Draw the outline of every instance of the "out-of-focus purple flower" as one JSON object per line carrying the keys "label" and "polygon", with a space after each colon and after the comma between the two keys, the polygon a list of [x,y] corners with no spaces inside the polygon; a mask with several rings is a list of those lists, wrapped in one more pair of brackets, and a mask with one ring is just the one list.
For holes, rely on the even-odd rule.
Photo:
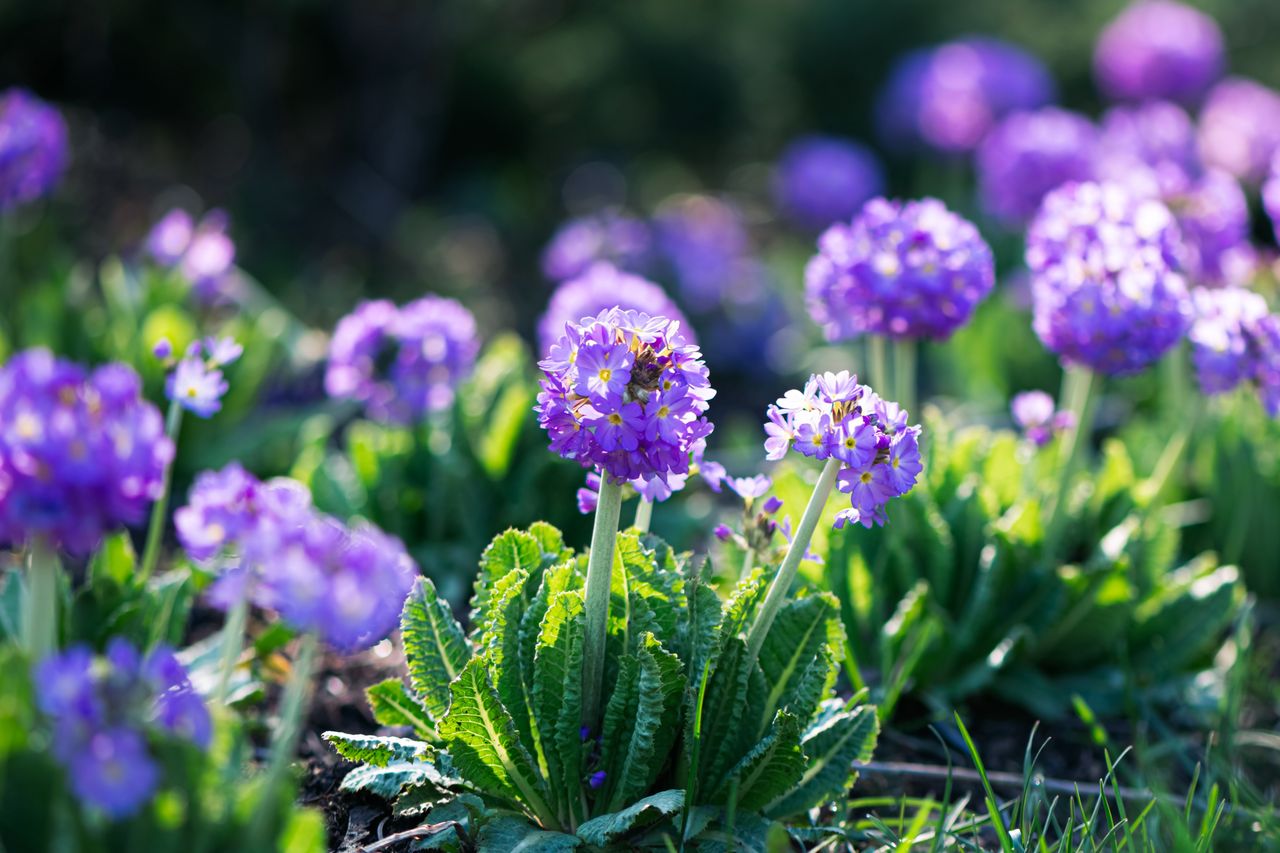
{"label": "out-of-focus purple flower", "polygon": [[704,414],[714,393],[698,347],[687,342],[677,321],[612,308],[582,323],[568,323],[562,336],[539,364],[545,373],[538,398],[539,422],[549,435],[551,450],[590,469],[599,469],[615,483],[688,474],[693,445],[713,429]]}
{"label": "out-of-focus purple flower", "polygon": [[73,792],[85,804],[99,809],[113,820],[133,815],[152,798],[160,776],[159,769],[147,750],[145,741],[141,734],[133,729],[121,727],[94,732],[73,755],[67,768]]}
{"label": "out-of-focus purple flower", "polygon": [[64,173],[69,157],[66,125],[59,111],[23,88],[13,87],[0,94],[0,213],[49,194]]}
{"label": "out-of-focus purple flower", "polygon": [[577,490],[576,496],[578,509],[584,515],[594,513],[598,505],[599,491],[601,481],[599,475],[593,472],[587,472],[585,485]]}
{"label": "out-of-focus purple flower", "polygon": [[780,157],[774,175],[773,192],[777,204],[792,220],[805,227],[819,229],[836,221],[850,219],[867,200],[883,192],[884,182],[883,170],[873,152],[855,141],[833,136],[810,135],[802,137],[789,144]]}
{"label": "out-of-focus purple flower", "polygon": [[1217,84],[1210,92],[1199,117],[1198,147],[1205,165],[1219,167],[1247,184],[1257,184],[1265,178],[1273,157],[1280,148],[1280,93],[1252,80],[1238,77],[1231,77]]}
{"label": "out-of-focus purple flower", "polygon": [[189,283],[198,298],[206,302],[213,302],[224,295],[227,282],[234,272],[236,248],[228,233],[229,219],[222,210],[210,210],[197,225],[189,213],[180,209],[172,209],[153,226],[144,243],[144,248],[155,262],[166,268],[176,268],[183,279]]}
{"label": "out-of-focus purple flower", "polygon": [[1254,366],[1254,377],[1263,406],[1271,417],[1280,417],[1280,315],[1270,314],[1257,322],[1253,330],[1254,344],[1257,351],[1256,362]]}
{"label": "out-of-focus purple flower", "polygon": [[211,358],[207,360],[202,356],[201,345],[198,341],[177,364],[166,379],[166,395],[185,409],[202,418],[209,418],[221,409],[221,401],[229,387],[215,361]]}
{"label": "out-of-focus purple flower", "polygon": [[1095,174],[1099,134],[1094,124],[1085,116],[1056,107],[1046,107],[1038,110],[1014,113],[1001,120],[983,140],[976,153],[976,168],[980,197],[985,211],[1009,226],[1021,226],[1034,215],[1046,193],[1067,182],[1091,180]]}
{"label": "out-of-focus purple flower", "polygon": [[764,475],[754,475],[756,476],[738,478],[732,477],[725,478],[724,482],[734,493],[745,500],[750,501],[763,496],[772,485],[771,479]]}
{"label": "out-of-focus purple flower", "polygon": [[110,531],[140,522],[163,488],[163,472],[175,453],[159,411],[141,397],[141,380],[129,366],[111,363],[89,374],[78,365],[57,359],[45,349],[22,351],[0,368],[0,542],[19,545],[38,538],[77,554],[87,553]]}
{"label": "out-of-focus purple flower", "polygon": [[1270,219],[1278,241],[1280,241],[1280,149],[1274,156],[1269,176],[1262,190],[1262,199],[1265,210]]}
{"label": "out-of-focus purple flower", "polygon": [[818,239],[819,252],[809,261],[805,273],[807,302],[811,316],[823,328],[829,340],[851,339],[868,333],[900,338],[945,339],[970,319],[977,304],[990,292],[995,281],[992,251],[974,226],[933,199],[902,203],[874,198],[849,225],[833,225]]}
{"label": "out-of-focus purple flower", "polygon": [[783,505],[783,501],[776,496],[770,496],[762,506],[762,511],[767,514],[772,515],[776,513]]}
{"label": "out-of-focus purple flower", "polygon": [[1103,373],[1117,375],[1138,372],[1156,360],[1179,341],[1189,326],[1191,312],[1185,281],[1177,269],[1184,250],[1172,213],[1155,199],[1136,199],[1119,184],[1069,184],[1049,194],[1029,231],[1026,259],[1033,276],[1034,328],[1043,343],[1066,363],[1080,364]]}
{"label": "out-of-focus purple flower", "polygon": [[188,212],[179,208],[173,208],[153,225],[144,243],[145,251],[160,265],[167,267],[175,266],[183,257],[191,243],[195,228],[195,222]]}
{"label": "out-of-focus purple flower", "polygon": [[1252,278],[1256,268],[1256,252],[1250,241],[1250,219],[1248,201],[1238,182],[1230,175],[1218,169],[1210,169],[1184,192],[1167,195],[1165,202],[1175,217],[1184,240],[1183,267],[1192,283],[1211,285],[1244,284]]}
{"label": "out-of-focus purple flower", "polygon": [[[174,514],[180,542],[192,558],[206,563],[217,558],[239,570],[234,580],[238,590],[261,606],[277,610],[295,629],[317,632],[329,645],[346,652],[365,648],[382,639],[392,629],[417,573],[401,542],[366,524],[350,528],[315,510],[305,488],[291,479],[260,482],[234,463],[223,470],[199,475],[186,504]],[[220,597],[219,605],[230,605],[230,596]]]}
{"label": "out-of-focus purple flower", "polygon": [[1197,288],[1193,291],[1195,319],[1188,334],[1198,382],[1203,392],[1208,395],[1226,393],[1255,376],[1259,353],[1258,324],[1268,316],[1267,302],[1260,294],[1238,287],[1228,287],[1219,289]]}
{"label": "out-of-focus purple flower", "polygon": [[1024,432],[1027,439],[1037,447],[1046,445],[1051,441],[1055,433],[1074,427],[1074,415],[1068,411],[1061,412],[1055,411],[1055,403],[1052,397],[1045,392],[1037,390],[1016,394],[1011,403],[1011,413],[1015,422]]}
{"label": "out-of-focus purple flower", "polygon": [[580,275],[564,282],[557,287],[538,325],[539,346],[544,355],[563,334],[566,323],[577,323],[586,318],[597,316],[600,312],[615,307],[668,318],[679,322],[685,338],[692,343],[697,343],[693,329],[679,308],[659,285],[639,276],[622,271],[608,263],[602,262],[591,266]]}
{"label": "out-of-focus purple flower", "polygon": [[159,360],[164,361],[168,361],[173,355],[173,346],[171,342],[168,338],[161,338],[155,344],[152,351],[154,357]]}
{"label": "out-of-focus purple flower", "polygon": [[732,538],[733,532],[726,524],[721,523],[715,527],[713,533],[718,540],[724,542]]}
{"label": "out-of-focus purple flower", "polygon": [[1098,177],[1102,180],[1124,184],[1138,195],[1162,197],[1185,192],[1203,171],[1196,146],[1196,130],[1192,119],[1183,108],[1169,101],[1152,101],[1141,104],[1112,107],[1103,115],[1098,150]]}
{"label": "out-of-focus purple flower", "polygon": [[648,225],[641,220],[616,212],[607,212],[572,220],[562,224],[542,254],[542,270],[548,280],[560,282],[580,276],[598,262],[605,261],[627,271],[643,271],[651,263],[652,237]]}
{"label": "out-of-focus purple flower", "polygon": [[751,240],[740,211],[728,201],[704,195],[688,195],[670,198],[660,206],[655,219],[658,246],[665,261],[671,267],[682,298],[696,312],[710,311],[726,303],[751,303],[765,296],[764,277],[754,256]]}
{"label": "out-of-focus purple flower", "polygon": [[985,37],[971,37],[907,54],[899,61],[877,99],[877,125],[886,144],[895,147],[929,148],[944,152],[965,152],[974,149],[994,123],[1010,112],[1037,108],[1054,100],[1056,90],[1047,69],[1034,57],[1012,44]]}
{"label": "out-of-focus purple flower", "polygon": [[452,404],[457,385],[471,373],[480,347],[474,316],[456,301],[434,296],[427,296],[399,308],[385,299],[363,303],[338,323],[331,342],[325,380],[327,393],[332,397],[359,401],[371,417],[384,422],[411,424]]}
{"label": "out-of-focus purple flower", "polygon": [[607,777],[606,771],[600,770],[589,775],[588,782],[589,787],[593,790],[600,788],[604,783]]}
{"label": "out-of-focus purple flower", "polygon": [[1194,106],[1225,69],[1225,53],[1222,32],[1211,17],[1189,6],[1169,0],[1140,0],[1128,7],[1108,25],[1099,38],[1094,55],[1094,70],[1099,86],[1109,97],[1120,100],[1167,99]]}
{"label": "out-of-focus purple flower", "polygon": [[243,354],[243,346],[231,336],[224,336],[219,338],[210,337],[203,340],[203,348],[209,361],[218,366],[227,366],[238,360]]}
{"label": "out-of-focus purple flower", "polygon": [[857,377],[846,371],[811,376],[802,389],[793,389],[768,408],[765,447],[768,460],[781,460],[790,449],[821,461],[834,457],[843,463],[836,482],[839,490],[850,495],[852,507],[836,515],[837,528],[852,520],[867,527],[885,522],[883,507],[890,499],[909,492],[922,469],[918,448],[919,426],[896,428],[892,434],[881,428],[878,411],[886,411],[885,405],[869,387],[857,384]]}

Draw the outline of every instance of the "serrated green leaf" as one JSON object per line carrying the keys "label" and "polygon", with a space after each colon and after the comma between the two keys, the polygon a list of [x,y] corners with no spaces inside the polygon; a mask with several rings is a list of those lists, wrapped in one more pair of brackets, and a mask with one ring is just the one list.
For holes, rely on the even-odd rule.
{"label": "serrated green leaf", "polygon": [[555,853],[579,847],[582,842],[578,837],[539,829],[519,818],[502,816],[485,822],[479,833],[477,840],[478,849],[490,853]]}
{"label": "serrated green leaf", "polygon": [[[713,790],[728,769],[739,761],[757,740],[753,723],[762,713],[768,690],[761,670],[747,650],[746,642],[737,637],[728,637],[723,640],[708,683],[703,709],[703,727],[698,790]],[[691,723],[692,713],[686,722]]]}
{"label": "serrated green leaf", "polygon": [[327,731],[322,734],[322,738],[333,747],[336,752],[347,760],[383,767],[395,762],[416,762],[428,759],[432,753],[430,745],[423,742],[399,737],[341,733],[333,731]]}
{"label": "serrated green leaf", "polygon": [[1131,663],[1136,671],[1153,675],[1176,672],[1191,663],[1221,641],[1221,633],[1234,615],[1243,596],[1238,571],[1234,566],[1217,567],[1194,563],[1171,574],[1162,590],[1139,608],[1129,641],[1134,651]]}
{"label": "serrated green leaf", "polygon": [[725,776],[714,790],[710,801],[724,804],[733,796],[739,809],[746,811],[756,811],[794,786],[803,777],[806,761],[801,745],[801,722],[793,715],[781,710],[764,736]]}
{"label": "serrated green leaf", "polygon": [[680,624],[681,642],[688,664],[689,673],[701,673],[704,663],[714,647],[720,626],[722,604],[714,589],[700,579],[694,579],[686,585],[688,596],[684,621]]}
{"label": "serrated green leaf", "polygon": [[489,675],[487,662],[482,658],[473,658],[450,687],[451,701],[448,711],[438,726],[439,734],[447,745],[455,767],[469,783],[491,795],[504,798],[520,806],[544,823],[554,823],[555,819],[546,802],[541,779],[537,777],[530,754],[518,738],[514,721],[502,704]]}
{"label": "serrated green leaf", "polygon": [[522,569],[517,569],[495,582],[486,611],[490,621],[482,627],[476,639],[482,643],[499,698],[514,722],[518,736],[535,760],[545,777],[546,767],[531,723],[532,673],[523,672],[521,662],[521,637],[519,629],[527,605],[525,593],[528,574]]}
{"label": "serrated green leaf", "polygon": [[414,693],[434,722],[442,718],[449,706],[449,685],[460,673],[472,655],[463,630],[454,617],[448,603],[438,597],[434,586],[428,578],[418,578],[404,606],[401,618],[401,628],[410,680]]}
{"label": "serrated green leaf", "polygon": [[620,671],[619,682],[606,707],[603,731],[602,763],[609,772],[596,800],[608,811],[617,811],[648,790],[665,764],[679,729],[678,717],[686,681],[679,658],[664,649],[652,634],[645,634],[634,655],[624,658],[624,665]]}
{"label": "serrated green leaf", "polygon": [[542,521],[536,521],[528,529],[528,533],[537,541],[542,554],[544,565],[548,562],[558,563],[568,558],[571,554],[565,546],[562,532],[552,525]]}
{"label": "serrated green leaf", "polygon": [[746,628],[759,603],[763,600],[768,584],[763,568],[758,567],[745,577],[739,580],[724,607],[721,622],[723,633],[728,636],[736,636]]}
{"label": "serrated green leaf", "polygon": [[678,814],[684,808],[684,792],[680,790],[667,790],[645,797],[623,810],[602,815],[578,826],[578,837],[590,845],[603,848],[638,830],[644,829],[665,818]]}
{"label": "serrated green leaf", "polygon": [[787,791],[770,802],[765,810],[768,815],[783,817],[801,813],[845,794],[857,776],[853,762],[866,762],[871,759],[879,731],[879,722],[873,706],[862,705],[822,720],[805,732],[801,747],[806,757],[806,765],[801,779]]}
{"label": "serrated green leaf", "polygon": [[829,642],[831,622],[838,616],[838,606],[830,595],[818,595],[787,603],[781,608],[760,650],[759,660],[769,691],[760,716],[753,722],[757,739],[762,737],[779,709],[786,709],[791,702],[799,697],[801,686],[813,687],[803,681],[813,663],[822,658],[822,652]]}
{"label": "serrated green leaf", "polygon": [[512,571],[521,570],[529,577],[533,577],[540,583],[543,552],[538,538],[528,532],[510,529],[495,538],[482,554],[471,605],[473,624],[479,625],[487,622],[486,613],[495,583]]}
{"label": "serrated green leaf", "polygon": [[389,678],[366,689],[366,697],[376,722],[383,726],[411,726],[419,737],[431,739],[435,736],[434,727],[424,706],[410,694],[401,678]]}
{"label": "serrated green leaf", "polygon": [[363,765],[352,770],[344,777],[340,789],[349,792],[366,792],[392,801],[408,788],[441,784],[444,778],[431,764],[416,762],[397,762],[383,766]]}
{"label": "serrated green leaf", "polygon": [[557,811],[567,817],[570,824],[576,824],[582,816],[579,812],[581,800],[582,762],[581,711],[583,636],[585,629],[585,616],[581,592],[558,592],[546,613],[536,647],[532,702],[534,725],[546,763],[548,784]]}

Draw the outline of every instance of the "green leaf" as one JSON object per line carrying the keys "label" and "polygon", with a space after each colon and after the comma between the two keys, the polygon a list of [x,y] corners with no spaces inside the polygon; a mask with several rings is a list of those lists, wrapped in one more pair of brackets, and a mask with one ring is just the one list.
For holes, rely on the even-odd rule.
{"label": "green leaf", "polygon": [[689,581],[686,586],[688,598],[684,622],[680,624],[681,636],[681,646],[689,663],[688,672],[700,674],[704,663],[714,647],[720,626],[722,604],[714,589],[697,577]]}
{"label": "green leaf", "polygon": [[460,774],[472,785],[492,795],[502,797],[527,809],[543,823],[555,823],[544,796],[541,781],[535,773],[531,756],[519,739],[511,716],[503,706],[489,676],[487,662],[482,658],[473,658],[450,687],[451,701],[448,712],[439,724],[438,729]]}
{"label": "green leaf", "polygon": [[768,804],[766,813],[779,818],[804,812],[845,794],[858,775],[852,766],[854,762],[866,762],[871,759],[879,731],[878,717],[873,706],[863,705],[821,720],[805,733],[801,745],[806,757],[806,766],[800,780],[786,792]]}
{"label": "green leaf", "polygon": [[479,625],[489,621],[486,614],[495,583],[513,571],[522,570],[530,577],[538,577],[540,581],[543,552],[538,538],[528,532],[510,529],[495,538],[483,552],[475,585],[475,592],[471,602],[473,624]]}
{"label": "green leaf", "polygon": [[136,565],[136,556],[130,537],[125,533],[116,533],[106,538],[93,556],[89,564],[88,574],[90,586],[103,580],[108,580],[122,587],[133,578]]}
{"label": "green leaf", "polygon": [[401,628],[410,680],[414,692],[433,720],[440,720],[449,708],[449,687],[472,656],[463,629],[454,618],[448,603],[438,597],[434,586],[428,578],[418,578],[405,604],[401,619]]}
{"label": "green leaf", "polygon": [[[800,688],[806,685],[804,678],[813,662],[821,658],[829,640],[832,621],[838,616],[838,606],[829,595],[818,595],[787,603],[781,608],[760,650],[759,660],[769,691],[760,716],[753,722],[756,738],[762,737],[779,709],[784,709],[799,696]],[[811,712],[811,708],[803,714],[806,720]]]}
{"label": "green leaf", "polygon": [[728,636],[735,636],[744,631],[767,589],[768,581],[762,568],[757,567],[747,576],[739,580],[723,610],[723,617],[721,621],[723,633]]}
{"label": "green leaf", "polygon": [[432,764],[419,762],[395,762],[384,766],[362,765],[348,772],[339,789],[349,792],[365,792],[392,801],[409,789],[429,785],[443,788],[448,781]]}
{"label": "green leaf", "polygon": [[1133,653],[1132,664],[1135,671],[1156,676],[1176,672],[1221,643],[1221,634],[1236,612],[1243,597],[1238,570],[1233,566],[1216,567],[1199,561],[1171,573],[1166,580],[1163,589],[1139,608],[1129,640]]}
{"label": "green leaf", "polygon": [[486,419],[486,428],[478,437],[475,446],[476,457],[489,475],[496,478],[505,475],[510,468],[516,446],[533,400],[528,384],[516,381],[506,386]]}
{"label": "green leaf", "polygon": [[590,845],[603,848],[631,833],[648,827],[661,820],[679,813],[684,808],[684,792],[680,790],[666,790],[641,799],[623,810],[603,815],[586,822],[578,827],[578,837]]}
{"label": "green leaf", "polygon": [[571,552],[566,548],[562,532],[552,525],[542,521],[536,521],[528,529],[528,533],[537,541],[543,556],[543,562],[561,562],[571,556]]}
{"label": "green leaf", "polygon": [[793,787],[802,777],[807,762],[801,747],[801,723],[794,715],[780,710],[765,737],[750,750],[726,775],[711,796],[713,802],[726,803],[733,797],[739,809],[754,812]]}
{"label": "green leaf", "polygon": [[402,679],[393,677],[373,685],[366,690],[366,697],[376,722],[383,726],[412,726],[419,736],[425,738],[435,738],[434,727],[424,706],[410,694]]}
{"label": "green leaf", "polygon": [[582,759],[581,714],[583,639],[585,628],[585,614],[581,592],[573,591],[556,594],[546,614],[536,645],[532,699],[534,725],[546,763],[548,783],[558,812],[568,815],[570,824],[575,824],[581,816],[577,811],[581,801]]}
{"label": "green leaf", "polygon": [[327,731],[322,734],[322,738],[333,747],[336,752],[347,760],[383,767],[393,762],[414,762],[429,759],[432,754],[432,750],[429,744],[419,741],[398,737],[343,733],[332,731]]}
{"label": "green leaf", "polygon": [[499,698],[513,719],[520,740],[535,758],[539,759],[539,766],[542,770],[541,754],[532,728],[531,709],[532,674],[522,671],[519,628],[527,605],[525,598],[527,572],[518,568],[496,582],[486,612],[490,621],[480,629],[477,639],[484,644],[484,650]]}
{"label": "green leaf", "polygon": [[679,730],[678,716],[686,681],[679,658],[664,649],[652,634],[645,634],[634,655],[623,658],[618,683],[606,707],[603,729],[602,764],[608,774],[597,799],[610,811],[617,811],[649,789],[663,767]]}
{"label": "green leaf", "polygon": [[[708,683],[703,708],[703,727],[699,771],[698,790],[713,790],[727,770],[739,761],[757,740],[754,722],[762,713],[768,691],[762,672],[747,650],[746,642],[737,637],[726,637],[723,642]],[[691,726],[692,713],[686,723]]]}
{"label": "green leaf", "polygon": [[488,853],[552,853],[578,848],[582,842],[578,837],[539,829],[520,818],[503,816],[487,821],[480,830],[477,840],[477,848]]}

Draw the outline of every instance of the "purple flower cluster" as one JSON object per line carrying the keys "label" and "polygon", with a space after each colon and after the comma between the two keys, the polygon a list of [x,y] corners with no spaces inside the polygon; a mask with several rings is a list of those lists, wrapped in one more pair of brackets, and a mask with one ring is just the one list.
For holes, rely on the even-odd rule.
{"label": "purple flower cluster", "polygon": [[1198,288],[1194,293],[1195,318],[1189,333],[1198,383],[1205,394],[1211,395],[1229,392],[1244,383],[1251,383],[1256,387],[1269,414],[1280,417],[1280,315],[1270,314],[1265,300],[1256,293],[1237,286],[1217,289]]}
{"label": "purple flower cluster", "polygon": [[828,340],[850,339],[869,333],[894,337],[945,339],[970,319],[977,304],[988,295],[994,285],[994,263],[991,249],[973,225],[933,199],[903,202],[874,198],[850,224],[833,224],[818,240],[819,252],[809,261],[805,273],[807,303],[813,320],[824,328]]}
{"label": "purple flower cluster", "polygon": [[980,197],[985,211],[1008,226],[1019,226],[1031,219],[1046,194],[1065,182],[1091,180],[1095,173],[1099,133],[1094,124],[1085,116],[1056,107],[1046,107],[1038,110],[1014,113],[999,122],[983,140],[976,153],[976,169]]}
{"label": "purple flower cluster", "polygon": [[783,152],[775,170],[773,192],[778,206],[797,223],[807,228],[820,229],[836,221],[850,219],[867,200],[883,191],[885,174],[871,150],[854,141],[832,136],[811,135],[794,140]]}
{"label": "purple flower cluster", "polygon": [[182,359],[171,364],[172,347],[166,339],[158,343],[154,354],[172,368],[166,380],[166,393],[168,398],[200,417],[208,418],[220,410],[222,398],[229,388],[220,369],[236,361],[243,354],[243,347],[230,337],[224,337],[192,342]]}
{"label": "purple flower cluster", "polygon": [[1075,414],[1069,411],[1055,411],[1055,403],[1052,397],[1045,392],[1036,390],[1017,394],[1011,401],[1011,413],[1015,423],[1023,430],[1027,439],[1037,447],[1046,445],[1051,441],[1055,433],[1071,429],[1075,426]]}
{"label": "purple flower cluster", "polygon": [[1262,190],[1262,199],[1265,210],[1270,219],[1278,241],[1280,241],[1280,150],[1278,150],[1273,160],[1269,176]]}
{"label": "purple flower cluster", "polygon": [[5,211],[47,195],[58,182],[66,168],[69,157],[66,124],[58,111],[26,90],[14,86],[0,95],[0,211]]}
{"label": "purple flower cluster", "polygon": [[386,636],[394,627],[417,572],[400,542],[365,523],[350,528],[313,508],[307,490],[294,480],[280,479],[262,483],[234,463],[219,471],[202,473],[193,486],[187,505],[176,511],[174,520],[180,542],[192,558],[206,563],[221,558],[232,566],[212,592],[215,603],[227,608],[243,595],[262,607],[273,609],[298,630],[317,632],[330,646],[346,652],[366,648]]}
{"label": "purple flower cluster", "polygon": [[143,807],[151,798],[160,781],[161,769],[148,750],[147,732],[154,731],[191,741],[202,748],[208,747],[212,732],[211,717],[202,699],[191,684],[186,670],[169,649],[162,646],[143,656],[124,639],[112,639],[104,658],[96,659],[87,647],[78,646],[44,660],[34,672],[38,707],[54,724],[54,756],[64,767],[75,795],[84,805],[100,810],[113,819],[128,817]]}
{"label": "purple flower cluster", "polygon": [[765,277],[754,255],[750,236],[740,210],[728,201],[704,195],[688,195],[672,198],[663,203],[654,218],[659,251],[672,272],[684,302],[696,312],[710,311],[728,303],[749,303],[761,300],[765,290]]}
{"label": "purple flower cluster", "polygon": [[164,472],[174,455],[173,443],[165,436],[162,414],[141,396],[141,381],[131,367],[111,363],[90,373],[76,364],[58,359],[45,349],[22,351],[0,368],[0,543],[21,544],[38,538],[76,554],[88,553],[110,531],[142,521],[150,504],[162,494]]}
{"label": "purple flower cluster", "polygon": [[162,217],[152,228],[145,241],[145,249],[154,261],[165,268],[176,268],[183,279],[190,283],[197,297],[207,302],[214,301],[225,293],[227,283],[233,275],[236,248],[228,233],[229,222],[225,213],[219,210],[207,212],[197,224],[190,214],[183,210],[175,208]]}
{"label": "purple flower cluster", "polygon": [[1034,328],[1043,343],[1065,362],[1079,364],[1104,373],[1117,375],[1138,372],[1158,359],[1184,336],[1190,321],[1190,305],[1185,281],[1177,269],[1184,248],[1172,213],[1155,199],[1137,199],[1119,184],[1067,184],[1048,195],[1028,234],[1026,260],[1032,274]]}
{"label": "purple flower cluster", "polygon": [[457,301],[428,295],[398,308],[387,300],[364,302],[338,323],[331,341],[325,383],[330,397],[358,400],[372,418],[389,423],[413,424],[430,413],[448,408],[453,402],[457,385],[471,373],[480,347],[474,316]]}
{"label": "purple flower cluster", "polygon": [[907,425],[908,415],[895,403],[882,400],[869,387],[857,384],[857,377],[846,371],[811,376],[802,390],[790,390],[767,410],[765,450],[768,460],[780,460],[791,450],[818,460],[837,459],[842,463],[837,482],[839,490],[850,495],[851,507],[836,514],[836,528],[852,521],[867,527],[885,522],[883,507],[892,498],[906,494],[914,485],[922,469],[918,440],[921,427]]}
{"label": "purple flower cluster", "polygon": [[614,308],[579,323],[568,323],[562,336],[539,364],[545,373],[538,398],[539,423],[549,433],[551,450],[588,468],[598,468],[614,482],[662,479],[688,474],[694,443],[710,434],[712,426],[704,416],[714,392],[698,347],[687,342],[677,321]]}
{"label": "purple flower cluster", "polygon": [[636,271],[645,269],[651,261],[652,237],[649,227],[644,221],[616,212],[607,212],[568,221],[559,228],[542,254],[542,270],[548,280],[559,282],[581,276],[597,262],[606,261],[622,269]]}
{"label": "purple flower cluster", "polygon": [[1037,59],[1014,45],[990,38],[971,37],[907,54],[896,66],[877,100],[877,122],[882,137],[889,146],[925,147],[944,152],[967,152],[976,147],[994,123],[1010,112],[1037,108],[1054,100],[1055,86],[1047,70]]}
{"label": "purple flower cluster", "polygon": [[1212,17],[1186,5],[1168,0],[1140,0],[1129,7],[1107,26],[1097,42],[1094,58],[1095,75],[1102,92],[1115,99],[1128,100],[1168,99],[1194,106],[1225,69],[1225,52],[1222,34]]}
{"label": "purple flower cluster", "polygon": [[1273,157],[1280,149],[1280,93],[1249,79],[1234,77],[1223,81],[1212,89],[1199,116],[1198,145],[1204,164],[1222,169],[1246,183],[1256,184],[1265,179]]}
{"label": "purple flower cluster", "polygon": [[622,271],[607,262],[600,262],[591,266],[580,275],[564,282],[557,287],[538,325],[539,349],[544,355],[563,334],[566,323],[576,323],[615,306],[653,316],[662,316],[679,322],[686,339],[691,343],[697,343],[692,328],[680,310],[660,285],[636,275]]}

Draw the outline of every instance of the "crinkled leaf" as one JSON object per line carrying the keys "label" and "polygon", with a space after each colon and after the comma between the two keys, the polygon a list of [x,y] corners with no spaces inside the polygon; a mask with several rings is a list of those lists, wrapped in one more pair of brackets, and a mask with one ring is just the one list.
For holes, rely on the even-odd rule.
{"label": "crinkled leaf", "polygon": [[477,840],[478,849],[490,853],[553,853],[578,848],[582,842],[575,836],[539,829],[521,818],[502,816],[485,822],[479,833]]}
{"label": "crinkled leaf", "polygon": [[438,721],[449,708],[449,685],[460,673],[471,657],[471,651],[462,628],[454,617],[447,602],[438,597],[434,586],[428,578],[418,578],[404,606],[401,618],[401,628],[410,680],[414,692],[432,719]]}
{"label": "crinkled leaf", "polygon": [[780,710],[765,736],[728,772],[712,794],[711,802],[726,803],[732,797],[737,802],[737,807],[746,811],[756,811],[794,786],[802,777],[806,763],[801,746],[801,722],[793,715]]}
{"label": "crinkled leaf", "polygon": [[585,618],[582,594],[576,590],[556,594],[548,609],[537,641],[532,699],[533,721],[547,769],[548,786],[558,812],[569,815],[572,823],[576,823],[581,800],[582,760],[581,714],[583,641]]}
{"label": "crinkled leaf", "polygon": [[442,786],[445,780],[436,768],[429,763],[415,762],[395,762],[384,766],[362,765],[349,772],[344,778],[340,789],[349,792],[367,792],[391,801],[407,789],[426,785]]}
{"label": "crinkled leaf", "polygon": [[472,623],[478,626],[488,621],[486,613],[495,583],[512,571],[521,570],[528,576],[540,576],[543,553],[539,538],[528,532],[510,529],[495,538],[482,554],[472,602]]}
{"label": "crinkled leaf", "polygon": [[768,581],[762,568],[758,567],[738,582],[723,609],[722,630],[727,636],[735,636],[744,631],[767,589]]}
{"label": "crinkled leaf", "polygon": [[636,802],[625,809],[600,816],[584,823],[578,829],[578,837],[587,843],[596,847],[605,847],[636,831],[644,829],[665,818],[678,814],[684,806],[684,792],[680,790],[667,790],[649,796]]}
{"label": "crinkled leaf", "polygon": [[375,719],[381,726],[411,726],[420,738],[434,738],[434,727],[425,708],[415,697],[411,695],[402,679],[393,677],[373,685],[366,690],[366,697]]}
{"label": "crinkled leaf", "polygon": [[[757,737],[762,737],[778,709],[786,709],[793,700],[804,699],[801,704],[809,704],[810,697],[801,695],[802,689],[812,689],[813,685],[804,680],[812,664],[822,658],[822,654],[829,642],[831,625],[838,615],[838,606],[830,595],[818,595],[787,603],[780,609],[760,649],[759,661],[769,692],[760,717],[753,721]],[[807,719],[812,710],[811,706],[802,718]],[[822,676],[825,682],[825,667]]]}
{"label": "crinkled leaf", "polygon": [[[747,650],[746,642],[736,637],[728,637],[723,641],[708,683],[703,708],[703,727],[700,752],[698,790],[714,789],[727,770],[739,761],[757,741],[754,723],[762,714],[768,690],[761,670]],[[692,739],[689,730],[693,715],[688,713],[686,723],[686,741]]]}
{"label": "crinkled leaf", "polygon": [[820,720],[805,733],[801,747],[807,758],[803,774],[795,785],[767,805],[766,814],[783,817],[803,812],[820,805],[826,801],[844,795],[856,778],[853,763],[870,761],[879,731],[878,719],[873,706],[862,705]]}
{"label": "crinkled leaf", "polygon": [[432,753],[430,745],[420,741],[397,737],[342,733],[328,730],[322,734],[323,739],[331,745],[337,753],[347,760],[384,767],[393,762],[413,762],[428,759]]}

